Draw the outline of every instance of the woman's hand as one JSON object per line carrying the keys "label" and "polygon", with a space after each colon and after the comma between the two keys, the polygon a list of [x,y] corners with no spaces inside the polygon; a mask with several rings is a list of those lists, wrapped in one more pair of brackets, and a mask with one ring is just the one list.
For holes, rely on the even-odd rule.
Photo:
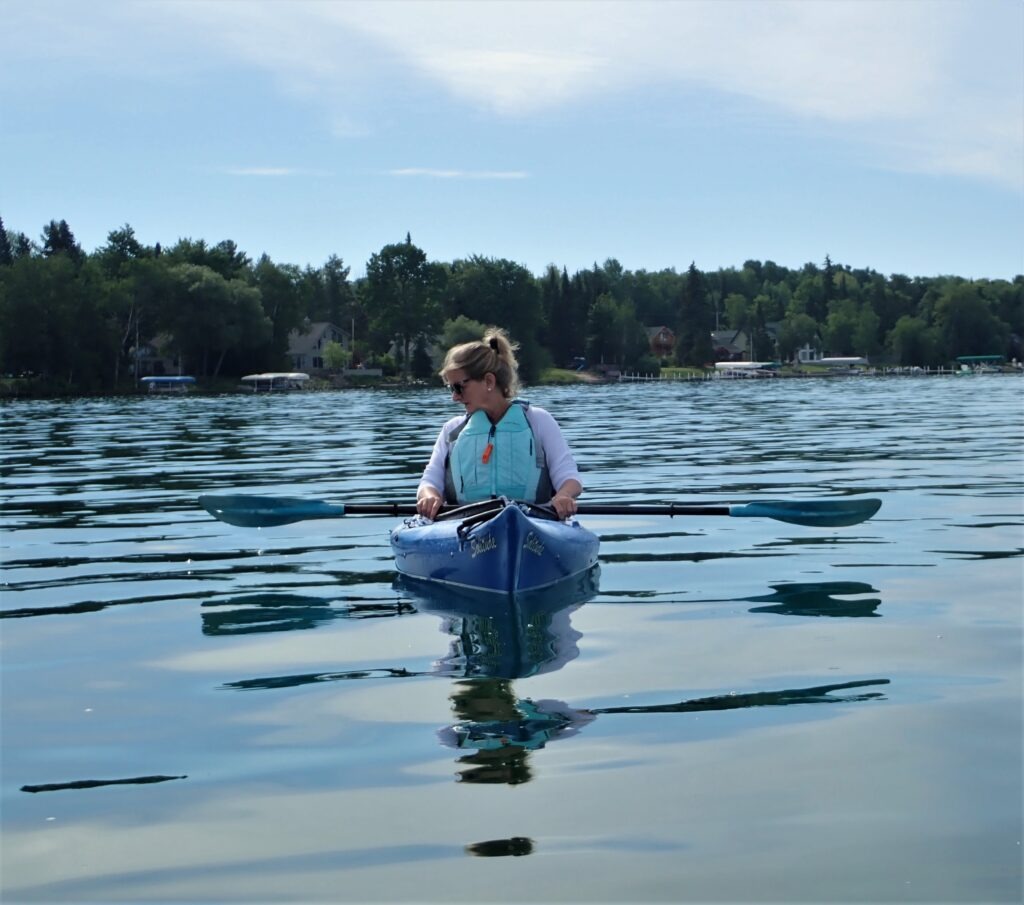
{"label": "woman's hand", "polygon": [[431,487],[423,487],[419,492],[416,503],[417,511],[420,515],[433,521],[443,504],[443,498],[437,490]]}
{"label": "woman's hand", "polygon": [[559,518],[564,520],[577,511],[576,499],[569,495],[560,493],[551,498],[550,504],[555,510]]}
{"label": "woman's hand", "polygon": [[577,512],[577,506],[576,499],[582,491],[582,485],[574,479],[569,479],[560,486],[550,502],[560,519],[564,519]]}

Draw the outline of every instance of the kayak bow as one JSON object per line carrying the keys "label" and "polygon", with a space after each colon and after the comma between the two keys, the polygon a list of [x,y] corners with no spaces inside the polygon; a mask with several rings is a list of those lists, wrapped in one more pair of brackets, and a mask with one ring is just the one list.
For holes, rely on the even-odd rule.
{"label": "kayak bow", "polygon": [[397,569],[406,576],[463,588],[505,594],[518,594],[549,587],[586,571],[598,562],[599,538],[573,519],[565,522],[553,518],[543,510],[529,505],[498,500],[488,502],[493,505],[459,520],[452,518],[431,522],[418,517],[410,519],[392,531],[390,539]]}

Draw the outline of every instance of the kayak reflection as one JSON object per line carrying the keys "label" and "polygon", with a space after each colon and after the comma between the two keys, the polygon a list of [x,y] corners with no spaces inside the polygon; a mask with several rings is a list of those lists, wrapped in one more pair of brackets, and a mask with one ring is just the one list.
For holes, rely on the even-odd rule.
{"label": "kayak reflection", "polygon": [[451,637],[448,654],[435,662],[429,671],[410,670],[400,666],[258,677],[226,683],[223,688],[243,690],[275,689],[348,680],[448,676],[459,679],[473,677],[513,679],[554,671],[577,656],[580,634],[571,627],[570,614],[598,592],[599,571],[596,565],[591,571],[569,578],[546,590],[511,596],[465,592],[399,576],[393,585],[404,596],[395,602],[350,603],[343,609],[335,608],[330,601],[290,594],[249,595],[215,604],[226,609],[203,611],[203,631],[207,634],[235,634],[310,628],[336,618],[378,618],[423,612],[442,617],[442,630]]}
{"label": "kayak reflection", "polygon": [[416,610],[442,617],[441,630],[451,638],[448,654],[437,662],[438,672],[461,677],[520,678],[556,671],[579,655],[577,641],[582,636],[571,627],[570,614],[597,594],[599,587],[599,566],[562,581],[548,589],[511,596],[473,593],[401,576],[395,580],[395,588],[410,597]]}
{"label": "kayak reflection", "polygon": [[458,759],[460,781],[471,783],[498,783],[517,785],[532,779],[528,753],[558,736],[572,735],[591,718],[564,705],[544,711],[532,702],[515,697],[512,680],[556,671],[578,656],[580,633],[571,627],[570,614],[596,595],[599,588],[599,567],[544,590],[510,597],[465,592],[401,576],[395,586],[412,598],[418,610],[442,617],[442,630],[451,637],[448,655],[436,663],[440,672],[458,677],[450,700],[458,723],[438,731],[442,744],[465,751]]}
{"label": "kayak reflection", "polygon": [[[459,782],[519,784],[531,781],[530,754],[556,740],[571,737],[602,715],[634,713],[688,713],[762,707],[868,701],[884,697],[875,687],[889,684],[884,678],[781,690],[702,697],[665,704],[580,708],[559,700],[518,698],[512,680],[558,670],[577,656],[580,634],[571,627],[569,615],[599,591],[596,569],[575,585],[537,596],[495,599],[494,595],[464,593],[402,578],[395,584],[409,594],[418,610],[442,616],[442,629],[452,637],[448,656],[437,663],[439,672],[457,677],[450,698],[456,722],[439,730],[441,744],[459,750]],[[814,606],[826,611],[836,603],[831,595],[863,593],[871,587],[854,583],[825,583],[816,585],[773,586],[774,594],[750,601],[771,601],[807,615]],[[865,602],[876,607],[878,600]]]}

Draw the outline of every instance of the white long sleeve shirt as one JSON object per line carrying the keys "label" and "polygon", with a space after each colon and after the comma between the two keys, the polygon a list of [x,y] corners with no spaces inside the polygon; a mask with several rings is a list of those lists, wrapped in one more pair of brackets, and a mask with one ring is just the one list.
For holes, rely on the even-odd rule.
{"label": "white long sleeve shirt", "polygon": [[[577,464],[557,422],[549,412],[542,408],[530,405],[525,411],[527,420],[544,453],[553,491],[557,491],[567,480],[574,479],[582,484]],[[443,495],[445,483],[445,465],[451,446],[451,434],[467,419],[464,413],[452,418],[443,425],[422,476],[419,486],[428,485]]]}

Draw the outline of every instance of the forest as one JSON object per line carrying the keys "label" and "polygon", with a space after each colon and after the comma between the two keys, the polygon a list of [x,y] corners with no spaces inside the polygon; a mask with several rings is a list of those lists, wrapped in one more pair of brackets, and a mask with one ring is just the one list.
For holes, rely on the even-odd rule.
{"label": "forest", "polygon": [[[6,230],[0,218],[0,375],[32,379],[33,392],[78,394],[129,391],[135,387],[137,348],[152,343],[181,360],[183,372],[211,381],[263,370],[289,370],[288,335],[308,322],[329,321],[344,329],[348,339],[341,363],[381,366],[386,373],[427,378],[432,368],[428,349],[472,337],[485,324],[504,326],[519,344],[522,375],[528,383],[550,367],[570,367],[582,360],[651,373],[666,365],[708,367],[713,361],[712,330],[744,330],[761,360],[789,361],[805,343],[835,356],[865,356],[873,363],[928,367],[946,365],[961,355],[998,355],[1020,360],[1024,320],[1024,275],[1008,280],[877,273],[824,259],[795,269],[751,258],[739,266],[701,272],[694,261],[684,269],[626,271],[615,258],[573,273],[552,263],[540,276],[508,259],[473,256],[448,262],[430,261],[409,235],[371,255],[362,278],[350,279],[350,266],[334,254],[319,268],[275,262],[265,254],[254,262],[232,242],[184,238],[167,247],[142,245],[129,224],[110,231],[104,244],[90,253],[82,249],[65,220],[48,222],[35,242],[22,232]],[[647,328],[664,326],[675,332],[673,354],[662,359],[652,354]]]}

